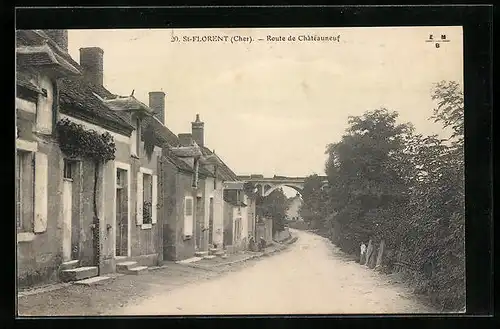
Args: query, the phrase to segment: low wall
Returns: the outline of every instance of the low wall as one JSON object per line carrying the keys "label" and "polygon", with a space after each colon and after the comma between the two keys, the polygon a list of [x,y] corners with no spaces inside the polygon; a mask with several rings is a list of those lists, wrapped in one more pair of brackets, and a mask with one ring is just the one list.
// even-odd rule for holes
{"label": "low wall", "polygon": [[305,230],[309,229],[309,226],[307,222],[301,221],[288,221],[286,224],[291,228],[301,230]]}
{"label": "low wall", "polygon": [[274,238],[275,241],[281,242],[291,237],[288,227],[284,227],[286,228],[282,231],[278,232],[275,233]]}
{"label": "low wall", "polygon": [[272,219],[267,219],[267,218],[263,220],[263,221],[256,224],[256,238],[257,242],[260,238],[260,237],[264,237],[264,238],[268,244],[272,243],[273,238],[272,233]]}

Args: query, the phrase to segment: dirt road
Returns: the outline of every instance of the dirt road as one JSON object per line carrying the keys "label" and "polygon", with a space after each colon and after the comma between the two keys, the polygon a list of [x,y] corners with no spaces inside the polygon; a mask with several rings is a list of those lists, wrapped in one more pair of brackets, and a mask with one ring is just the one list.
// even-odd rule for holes
{"label": "dirt road", "polygon": [[424,313],[432,311],[417,301],[403,286],[390,283],[387,277],[347,259],[325,239],[311,233],[294,231],[300,239],[287,250],[276,255],[253,262],[243,269],[220,277],[214,277],[209,280],[200,280],[164,293],[159,289],[146,298],[118,309],[114,309],[103,314],[116,315],[193,315],[210,314],[214,315],[227,314],[292,314],[399,313]]}

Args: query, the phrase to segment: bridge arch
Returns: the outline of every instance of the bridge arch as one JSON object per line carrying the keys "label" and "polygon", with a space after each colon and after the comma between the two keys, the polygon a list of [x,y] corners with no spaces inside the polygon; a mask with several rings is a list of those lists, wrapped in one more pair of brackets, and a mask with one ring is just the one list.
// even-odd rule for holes
{"label": "bridge arch", "polygon": [[298,184],[282,183],[284,184],[279,184],[273,185],[270,189],[266,190],[264,190],[262,196],[264,196],[264,197],[269,195],[275,190],[282,187],[288,187],[293,189],[302,195],[303,189],[303,184]]}

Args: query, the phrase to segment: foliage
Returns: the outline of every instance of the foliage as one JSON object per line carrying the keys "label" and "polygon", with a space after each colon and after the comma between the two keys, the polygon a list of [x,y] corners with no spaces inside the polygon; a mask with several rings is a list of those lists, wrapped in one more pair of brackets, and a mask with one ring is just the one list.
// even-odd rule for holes
{"label": "foliage", "polygon": [[308,223],[310,227],[318,229],[327,229],[325,221],[324,221],[327,217],[328,207],[327,203],[328,199],[328,195],[322,188],[322,178],[315,174],[310,176],[306,177],[304,184],[304,188],[302,192],[302,204],[299,210],[299,212],[304,221]]}
{"label": "foliage", "polygon": [[149,161],[151,160],[155,145],[158,144],[158,143],[154,130],[152,123],[148,122],[143,132],[144,147],[145,153]]}
{"label": "foliage", "polygon": [[256,215],[260,217],[272,218],[273,223],[273,233],[284,230],[285,221],[286,215],[288,208],[288,202],[286,197],[281,188],[275,190],[265,197],[259,196],[256,197]]}
{"label": "foliage", "polygon": [[151,223],[152,221],[152,203],[148,201],[144,201],[143,204],[143,222],[146,223]]}
{"label": "foliage", "polygon": [[107,132],[100,134],[93,130],[85,130],[83,126],[75,123],[67,119],[64,119],[57,122],[56,130],[57,132],[57,139],[62,152],[69,157],[80,157],[89,159],[96,162],[114,160],[115,156],[116,147],[112,136]]}
{"label": "foliage", "polygon": [[441,81],[435,85],[432,94],[432,99],[438,101],[438,106],[434,109],[434,113],[431,119],[434,119],[435,122],[439,122],[443,124],[443,127],[451,127],[453,131],[451,138],[457,138],[461,141],[463,141],[464,131],[464,97],[460,85],[454,81]]}
{"label": "foliage", "polygon": [[431,95],[438,105],[430,119],[442,124],[444,128],[452,128],[450,139],[441,139],[436,136],[424,136],[415,133],[411,124],[397,124],[398,113],[382,109],[366,112],[363,116],[349,118],[349,127],[340,142],[328,145],[327,152],[326,172],[329,182],[328,192],[321,193],[317,176],[308,177],[303,194],[304,203],[301,212],[303,219],[310,221],[327,220],[318,228],[323,231],[330,230],[332,241],[347,252],[358,252],[360,242],[371,238],[375,241],[385,240],[390,254],[398,253],[400,259],[410,263],[417,269],[419,280],[417,284],[425,287],[424,292],[434,297],[443,309],[461,308],[465,302],[464,179],[464,152],[463,148],[464,120],[463,94],[458,83],[442,81],[435,85]]}
{"label": "foliage", "polygon": [[329,192],[330,205],[335,213],[333,220],[337,221],[340,225],[337,233],[344,237],[346,244],[339,245],[350,251],[354,246],[348,242],[366,240],[371,237],[381,237],[393,226],[397,205],[407,198],[408,190],[394,157],[403,150],[406,136],[412,132],[412,127],[408,124],[396,124],[397,112],[390,112],[385,109],[366,112],[362,117],[349,117],[350,126],[340,142],[328,145],[327,152],[329,156],[326,167],[330,187]]}
{"label": "foliage", "polygon": [[258,192],[254,183],[252,182],[245,182],[244,185],[243,189],[245,194],[250,198],[252,199],[256,199],[258,196]]}

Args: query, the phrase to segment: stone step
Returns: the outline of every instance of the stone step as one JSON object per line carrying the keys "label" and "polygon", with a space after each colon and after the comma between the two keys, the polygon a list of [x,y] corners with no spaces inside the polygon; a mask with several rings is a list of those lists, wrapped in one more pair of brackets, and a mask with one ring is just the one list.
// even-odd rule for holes
{"label": "stone step", "polygon": [[227,259],[228,257],[228,255],[226,254],[219,256],[223,259]]}
{"label": "stone step", "polygon": [[148,267],[146,266],[137,266],[132,268],[131,268],[127,270],[124,272],[123,273],[127,274],[136,275],[143,274],[148,272]]}
{"label": "stone step", "polygon": [[73,269],[79,267],[79,260],[73,260],[64,262],[60,265],[60,269],[61,271],[64,270]]}
{"label": "stone step", "polygon": [[226,255],[226,252],[222,250],[218,251],[215,255],[217,256],[221,256]]}
{"label": "stone step", "polygon": [[219,253],[220,249],[214,248],[210,248],[209,251],[209,255],[215,255],[218,251]]}
{"label": "stone step", "polygon": [[137,262],[135,261],[128,261],[124,262],[118,263],[116,265],[116,272],[120,273],[124,273],[129,270],[137,266]]}
{"label": "stone step", "polygon": [[202,257],[192,257],[190,258],[178,261],[175,262],[178,264],[186,264],[196,262],[202,259]]}
{"label": "stone step", "polygon": [[202,257],[208,255],[208,251],[197,251],[196,253],[195,251],[195,256],[200,257]]}
{"label": "stone step", "polygon": [[207,255],[202,257],[204,258],[202,259],[213,259],[217,257],[218,256],[212,255]]}
{"label": "stone step", "polygon": [[72,281],[76,281],[85,279],[97,276],[98,274],[98,268],[94,266],[89,266],[85,267],[78,267],[73,269],[69,269],[61,271],[61,280],[67,282]]}
{"label": "stone step", "polygon": [[90,286],[102,284],[107,282],[111,280],[111,278],[107,276],[97,276],[93,277],[77,281],[74,281],[73,284],[80,285]]}

